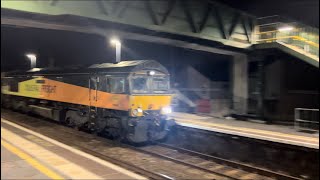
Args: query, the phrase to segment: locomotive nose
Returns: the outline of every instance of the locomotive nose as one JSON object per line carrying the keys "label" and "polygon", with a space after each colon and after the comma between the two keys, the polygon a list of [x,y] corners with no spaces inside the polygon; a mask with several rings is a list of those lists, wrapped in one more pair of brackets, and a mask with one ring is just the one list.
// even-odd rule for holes
{"label": "locomotive nose", "polygon": [[167,120],[165,116],[161,116],[163,117],[157,121],[154,118],[146,116],[146,117],[141,118],[137,124],[133,127],[135,133],[129,134],[127,138],[130,141],[134,143],[151,142],[165,139],[167,137],[171,130],[176,124],[174,119],[168,119]]}
{"label": "locomotive nose", "polygon": [[166,121],[168,128],[169,126],[168,130],[169,129],[174,126],[176,125],[176,123],[174,119],[169,119]]}

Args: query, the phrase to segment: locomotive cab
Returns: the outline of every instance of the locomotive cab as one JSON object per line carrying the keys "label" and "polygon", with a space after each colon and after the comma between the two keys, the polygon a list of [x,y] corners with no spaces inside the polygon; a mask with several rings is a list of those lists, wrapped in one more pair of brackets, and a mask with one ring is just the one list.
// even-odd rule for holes
{"label": "locomotive cab", "polygon": [[169,75],[158,71],[149,71],[145,70],[145,71],[136,72],[129,76],[130,95],[131,113],[132,116],[141,116],[146,114],[142,112],[149,112],[156,111],[160,114],[167,115],[165,114],[171,113],[171,106],[170,108],[171,97],[170,90]]}
{"label": "locomotive cab", "polygon": [[[137,71],[131,73],[128,78],[129,84],[129,92],[130,96],[129,105],[130,109],[129,111],[130,117],[129,124],[135,124],[135,133],[133,133],[127,138],[133,141],[142,141],[158,140],[162,139],[166,136],[170,129],[174,124],[174,120],[168,118],[168,116],[172,111],[170,104],[171,104],[170,77],[168,73],[160,70],[156,70],[151,68],[146,69]],[[146,127],[148,128],[141,128]]]}

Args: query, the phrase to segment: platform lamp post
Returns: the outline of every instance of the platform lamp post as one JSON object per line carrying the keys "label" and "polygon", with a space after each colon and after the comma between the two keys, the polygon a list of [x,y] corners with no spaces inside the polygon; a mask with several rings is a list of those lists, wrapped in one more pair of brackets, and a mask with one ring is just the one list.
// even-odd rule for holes
{"label": "platform lamp post", "polygon": [[36,67],[36,55],[34,54],[30,53],[25,55],[29,58],[31,65],[31,69],[32,69]]}
{"label": "platform lamp post", "polygon": [[116,63],[119,63],[121,60],[121,43],[119,39],[113,38],[110,40],[111,45],[116,48]]}

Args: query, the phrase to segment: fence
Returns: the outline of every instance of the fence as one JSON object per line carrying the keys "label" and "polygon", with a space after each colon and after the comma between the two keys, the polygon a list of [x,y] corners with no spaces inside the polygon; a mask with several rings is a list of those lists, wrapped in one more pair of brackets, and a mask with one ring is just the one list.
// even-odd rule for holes
{"label": "fence", "polygon": [[295,119],[294,126],[296,130],[304,130],[319,131],[319,109],[315,109],[299,108],[295,108]]}

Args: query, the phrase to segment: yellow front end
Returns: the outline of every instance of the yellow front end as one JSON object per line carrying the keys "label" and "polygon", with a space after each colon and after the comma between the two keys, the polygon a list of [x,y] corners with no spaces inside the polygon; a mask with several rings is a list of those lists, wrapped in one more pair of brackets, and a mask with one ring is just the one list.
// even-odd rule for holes
{"label": "yellow front end", "polygon": [[171,95],[131,95],[130,98],[130,115],[133,117],[139,117],[144,115],[146,113],[144,112],[153,111],[159,111],[160,114],[165,115],[171,112],[170,106],[172,97]]}
{"label": "yellow front end", "polygon": [[168,114],[169,115],[172,111],[170,106],[171,102],[172,96],[167,94],[163,94],[159,95],[160,94],[149,95],[143,94],[145,95],[130,95],[130,117],[128,123],[129,126],[128,131],[129,133],[127,137],[128,140],[135,143],[151,141],[155,141],[163,139],[169,134],[170,130],[175,124],[174,120],[169,118]]}

